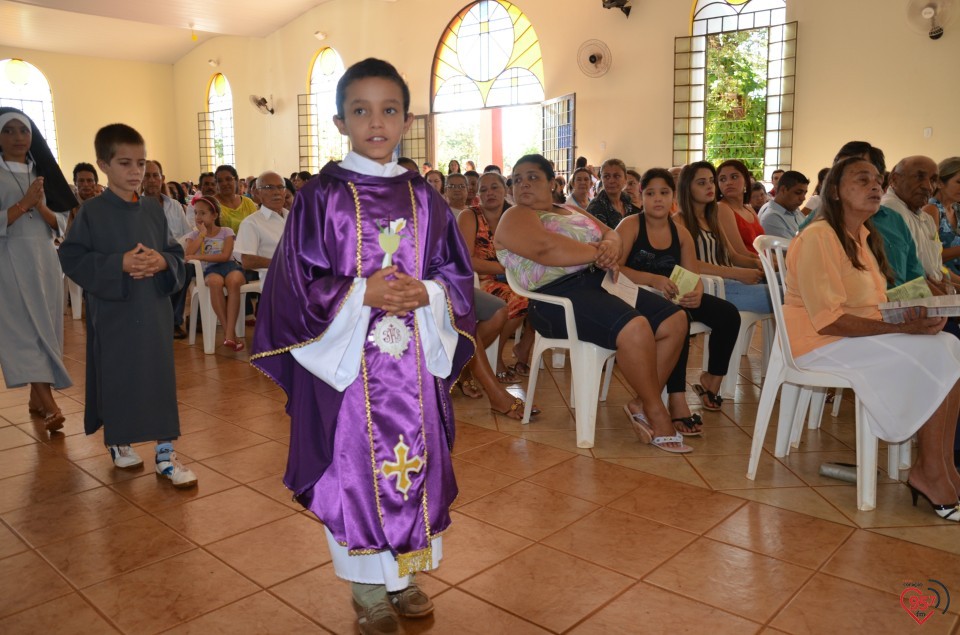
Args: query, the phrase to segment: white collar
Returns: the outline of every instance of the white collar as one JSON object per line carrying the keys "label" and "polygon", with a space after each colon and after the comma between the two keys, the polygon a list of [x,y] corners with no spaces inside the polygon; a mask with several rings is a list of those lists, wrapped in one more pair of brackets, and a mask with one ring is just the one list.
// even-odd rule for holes
{"label": "white collar", "polygon": [[0,162],[0,165],[12,173],[29,174],[33,169],[34,163],[28,155],[26,164],[17,162],[9,163],[5,161]]}
{"label": "white collar", "polygon": [[342,168],[365,175],[374,176],[390,177],[404,174],[407,170],[395,162],[390,162],[386,164],[382,164],[359,154],[351,150],[339,164]]}
{"label": "white collar", "polygon": [[280,217],[281,219],[285,218],[288,212],[289,211],[282,207],[282,212],[278,213],[271,209],[266,207],[262,203],[258,211],[259,211],[263,217],[268,219],[275,215]]}

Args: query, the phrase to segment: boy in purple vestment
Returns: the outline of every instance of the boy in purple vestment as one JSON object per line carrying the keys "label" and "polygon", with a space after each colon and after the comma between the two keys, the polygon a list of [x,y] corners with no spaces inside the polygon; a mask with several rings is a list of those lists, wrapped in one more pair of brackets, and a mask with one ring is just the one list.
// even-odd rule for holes
{"label": "boy in purple vestment", "polygon": [[450,524],[449,508],[457,493],[450,457],[455,430],[449,390],[474,351],[473,273],[469,255],[448,205],[422,177],[395,164],[394,151],[411,122],[409,89],[392,64],[369,58],[349,68],[338,84],[336,125],[351,141],[352,150],[341,163],[329,163],[299,191],[265,281],[254,337],[252,363],[281,386],[288,396],[287,411],[291,418],[291,442],[284,483],[323,523],[337,575],[351,582],[361,633],[398,632],[398,617],[423,617],[432,613],[433,603],[415,584],[414,573],[436,567],[442,554],[441,534]]}

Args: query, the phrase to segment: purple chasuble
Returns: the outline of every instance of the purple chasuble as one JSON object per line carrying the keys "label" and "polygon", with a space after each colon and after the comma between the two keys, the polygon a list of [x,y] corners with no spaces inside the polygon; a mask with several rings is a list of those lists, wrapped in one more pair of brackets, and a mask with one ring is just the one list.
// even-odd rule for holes
{"label": "purple chasuble", "polygon": [[[473,273],[469,256],[449,207],[437,192],[413,171],[389,178],[350,172],[331,162],[299,191],[264,284],[250,361],[285,390],[291,423],[290,449],[284,482],[302,504],[315,513],[339,542],[356,555],[390,550],[399,560],[401,575],[430,566],[430,540],[449,526],[449,507],[458,493],[449,456],[454,441],[454,421],[449,390],[474,351]],[[414,314],[390,320],[381,309],[372,308],[358,377],[341,394],[295,362],[289,350],[321,340],[346,300],[356,277],[367,278],[381,268],[384,252],[379,240],[381,228],[401,219],[406,221],[393,262],[402,273],[443,286],[452,323],[459,334],[450,377],[435,377],[428,372]]]}

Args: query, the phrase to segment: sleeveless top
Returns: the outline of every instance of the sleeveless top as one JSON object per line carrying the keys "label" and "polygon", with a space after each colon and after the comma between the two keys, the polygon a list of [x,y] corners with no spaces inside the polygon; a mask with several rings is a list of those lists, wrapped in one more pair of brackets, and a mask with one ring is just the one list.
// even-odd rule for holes
{"label": "sleeveless top", "polygon": [[[505,249],[499,249],[496,256],[504,267],[510,270],[522,287],[528,290],[535,290],[561,278],[589,267],[589,264],[574,265],[563,267],[543,265],[520,256]],[[569,215],[563,215],[551,211],[545,212],[537,211],[542,224],[547,231],[560,234],[581,242],[591,243],[601,241],[602,233],[593,220],[582,214],[574,212]]]}
{"label": "sleeveless top", "polygon": [[678,232],[673,221],[669,219],[669,225],[671,236],[671,244],[665,249],[654,248],[650,243],[647,231],[645,214],[640,212],[638,236],[632,247],[625,264],[632,269],[668,277],[672,274],[673,268],[681,263],[681,250]]}
{"label": "sleeveless top", "polygon": [[719,261],[717,250],[717,240],[713,232],[701,228],[695,242],[698,259],[706,263],[717,266],[727,266],[727,264]]}
{"label": "sleeveless top", "polygon": [[[931,197],[928,202],[937,207],[939,214],[939,225],[938,229],[939,237],[944,249],[953,247],[960,246],[960,236],[955,229],[951,226],[942,202],[935,198]],[[960,275],[960,258],[956,258],[943,263],[954,273]],[[960,223],[960,204],[955,204],[952,206],[956,217]]]}
{"label": "sleeveless top", "polygon": [[740,214],[734,211],[734,215],[739,233],[748,251],[756,256],[757,252],[753,244],[754,240],[759,236],[764,234],[763,228],[758,218],[755,216],[752,222],[743,219]]}

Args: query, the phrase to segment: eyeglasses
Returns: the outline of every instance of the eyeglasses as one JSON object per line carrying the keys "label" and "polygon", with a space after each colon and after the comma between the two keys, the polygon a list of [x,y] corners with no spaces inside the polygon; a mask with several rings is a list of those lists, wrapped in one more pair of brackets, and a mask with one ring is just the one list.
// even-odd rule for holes
{"label": "eyeglasses", "polygon": [[468,185],[459,184],[461,185],[448,185],[447,184],[446,189],[460,190],[466,189]]}
{"label": "eyeglasses", "polygon": [[281,191],[285,189],[285,185],[264,185],[256,188],[261,191]]}

